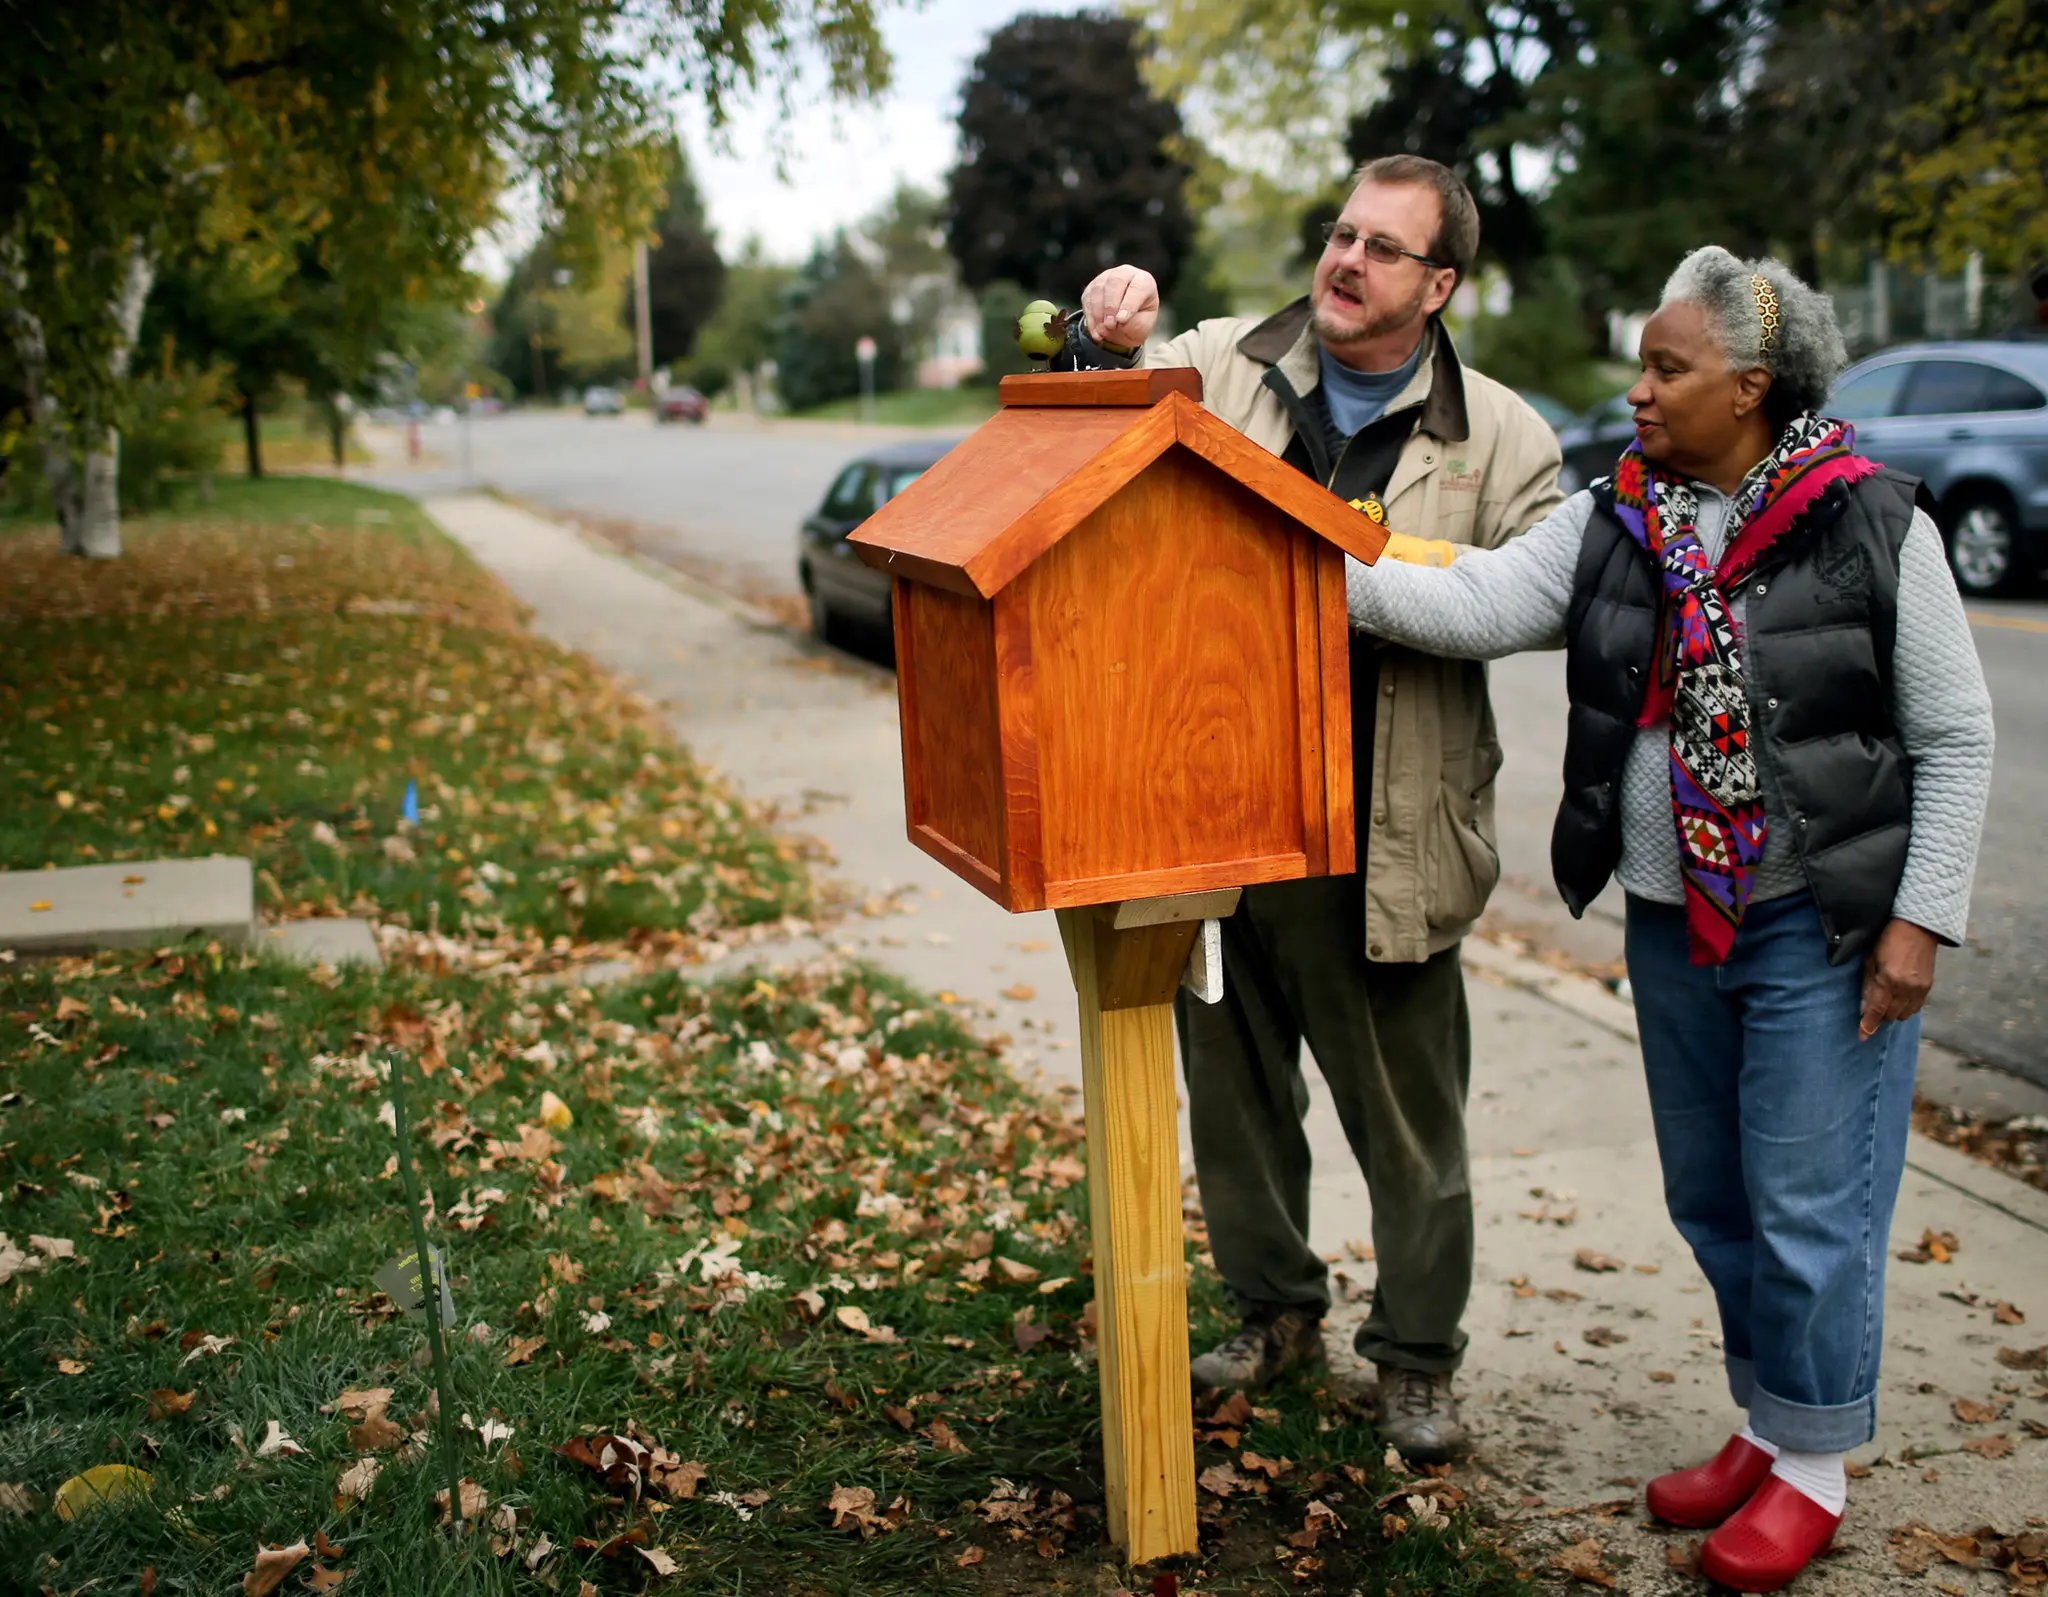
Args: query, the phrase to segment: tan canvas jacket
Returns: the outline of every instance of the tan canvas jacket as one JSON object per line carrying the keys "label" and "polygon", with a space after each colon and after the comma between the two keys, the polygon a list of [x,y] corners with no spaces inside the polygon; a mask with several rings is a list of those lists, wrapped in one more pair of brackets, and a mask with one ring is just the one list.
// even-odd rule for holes
{"label": "tan canvas jacket", "polygon": [[[1381,644],[1369,814],[1357,816],[1360,849],[1366,860],[1366,952],[1374,962],[1417,962],[1457,942],[1477,920],[1500,874],[1492,804],[1501,755],[1483,665]],[[1524,531],[1559,505],[1560,450],[1550,427],[1510,389],[1461,365],[1444,328],[1433,319],[1417,375],[1387,410],[1417,409],[1417,427],[1402,449],[1383,496],[1392,528],[1415,537],[1491,548]],[[1276,365],[1303,398],[1319,385],[1318,349],[1305,298],[1262,321],[1234,317],[1206,321],[1147,352],[1147,365],[1194,367],[1202,375],[1205,408],[1278,456],[1286,451],[1296,430],[1286,409],[1264,380]]]}

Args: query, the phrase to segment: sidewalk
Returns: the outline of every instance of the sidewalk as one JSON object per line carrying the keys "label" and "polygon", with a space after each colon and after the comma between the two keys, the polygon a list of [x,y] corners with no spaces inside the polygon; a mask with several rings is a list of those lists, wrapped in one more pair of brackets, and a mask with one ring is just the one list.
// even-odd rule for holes
{"label": "sidewalk", "polygon": [[[1463,1393],[1479,1446],[1470,1475],[1491,1484],[1496,1510],[1526,1522],[1523,1556],[1542,1565],[1556,1546],[1597,1537],[1622,1590],[1640,1594],[1704,1589],[1666,1560],[1697,1538],[1644,1527],[1638,1485],[1646,1476],[1711,1454],[1731,1427],[1710,1296],[1664,1213],[1630,1011],[1599,986],[1475,938],[1465,953],[1476,1043],[1470,1126],[1480,1244]],[[977,1023],[1013,1038],[1012,1061],[1060,1086],[1079,1083],[1071,991],[1051,914],[1008,917],[904,841],[894,690],[886,673],[817,648],[684,578],[598,550],[559,526],[486,497],[430,498],[425,508],[536,611],[537,630],[596,658],[663,704],[680,736],[755,799],[775,804],[785,826],[823,839],[860,907],[827,933],[834,945],[890,965],[929,989],[956,994]],[[2026,1529],[2028,1513],[2048,1516],[2048,1439],[2027,1433],[2025,1421],[2048,1429],[2048,1372],[2001,1368],[1996,1351],[2048,1342],[2048,1197],[1916,1136],[1891,1246],[1909,1248],[1928,1230],[1953,1232],[1961,1246],[1954,1262],[1892,1265],[1879,1438],[1855,1456],[1875,1468],[1854,1482],[1843,1552],[1809,1574],[1798,1589],[1818,1595],[1927,1590],[1933,1574],[1955,1591],[2004,1590],[2003,1578],[1942,1565],[1925,1577],[1900,1573],[1885,1538],[1914,1519],[1945,1533]],[[1311,1072],[1315,1239],[1348,1289],[1330,1340],[1343,1362],[1373,1269],[1344,1257],[1347,1243],[1370,1236],[1366,1195],[1319,1079]],[[1963,1425],[1952,1411],[1958,1398],[1996,1406],[1997,1420]],[[1621,1263],[1595,1274],[1574,1264],[1580,1249]],[[804,958],[814,943],[766,950],[766,958]],[[2027,1322],[1999,1323],[1993,1306],[2009,1300]]]}

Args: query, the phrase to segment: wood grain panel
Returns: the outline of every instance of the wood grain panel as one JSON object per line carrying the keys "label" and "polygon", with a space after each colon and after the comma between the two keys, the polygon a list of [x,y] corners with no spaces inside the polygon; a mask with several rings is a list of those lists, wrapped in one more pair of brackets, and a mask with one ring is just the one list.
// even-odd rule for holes
{"label": "wood grain panel", "polygon": [[1030,612],[1019,589],[1009,588],[992,600],[1004,819],[1004,906],[1014,912],[1045,908],[1040,781]]}
{"label": "wood grain panel", "polygon": [[1323,538],[1368,564],[1377,561],[1389,532],[1314,481],[1198,406],[1174,401],[1170,404],[1180,442]]}
{"label": "wood grain panel", "polygon": [[1143,1006],[1104,1009],[1102,979],[1107,964],[1156,971],[1170,963],[1170,943],[1186,937],[1191,927],[1167,925],[1116,932],[1096,910],[1063,910],[1058,917],[1077,991],[1084,1092],[1109,1532],[1133,1564],[1197,1550],[1185,1261],[1180,1210],[1180,1171],[1170,981],[1161,1000]]}
{"label": "wood grain panel", "polygon": [[1329,874],[1342,875],[1357,870],[1349,653],[1352,644],[1345,590],[1344,555],[1335,546],[1318,542],[1316,558],[1316,605],[1320,632],[1319,647]]}
{"label": "wood grain panel", "polygon": [[1308,876],[1329,874],[1324,733],[1322,703],[1320,616],[1317,607],[1317,550],[1322,544],[1312,534],[1290,527],[1287,537],[1291,568],[1296,654],[1296,723],[1298,731],[1304,851]]}
{"label": "wood grain panel", "polygon": [[1173,392],[1199,402],[1203,392],[1200,374],[1191,367],[1084,372],[1053,372],[1005,375],[999,382],[999,401],[1002,406],[1150,406]]}
{"label": "wood grain panel", "polygon": [[1282,854],[1207,862],[1153,871],[1131,872],[1102,877],[1048,881],[1045,890],[1045,907],[1057,908],[1114,902],[1134,897],[1159,897],[1302,878],[1308,875],[1306,856],[1298,851]]}
{"label": "wood grain panel", "polygon": [[1000,411],[853,531],[848,540],[865,562],[880,569],[901,570],[933,585],[958,586],[962,579],[940,580],[945,571],[961,572],[973,557],[1069,477],[1087,470],[1098,455],[1132,426],[1143,424],[1151,412],[1130,408],[1032,409]]}
{"label": "wood grain panel", "polygon": [[[1003,874],[1001,776],[991,607],[988,602],[901,580],[896,585],[899,694],[902,715],[907,817],[913,842],[923,828],[1000,879]],[[968,877],[986,892],[984,882]]]}
{"label": "wood grain panel", "polygon": [[[1274,509],[1189,453],[1176,449],[1119,492],[1038,561],[1018,584],[1031,612],[1047,900],[1062,903],[1059,884],[1305,853],[1298,727],[1300,681],[1290,529]],[[1191,881],[1115,895],[1144,896],[1230,883]]]}
{"label": "wood grain panel", "polygon": [[1077,472],[1047,493],[1036,506],[967,562],[966,569],[978,592],[992,595],[1004,589],[1080,523],[1175,444],[1175,421],[1165,406],[1147,410],[1084,412],[1014,412],[1048,418],[1079,414],[1117,415],[1136,419],[1081,472]]}

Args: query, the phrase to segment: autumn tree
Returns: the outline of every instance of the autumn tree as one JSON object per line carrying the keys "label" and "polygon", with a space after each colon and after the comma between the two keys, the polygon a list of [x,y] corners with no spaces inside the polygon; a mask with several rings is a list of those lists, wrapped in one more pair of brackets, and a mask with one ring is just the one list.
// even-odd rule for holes
{"label": "autumn tree", "polygon": [[[343,300],[405,299],[456,280],[472,237],[493,215],[508,174],[530,178],[543,216],[568,252],[594,253],[656,208],[668,99],[679,87],[700,97],[718,126],[732,97],[763,84],[786,92],[802,59],[822,56],[832,93],[855,96],[887,82],[873,0],[764,0],[736,9],[697,0],[424,0],[397,13],[344,0],[182,0],[180,4],[39,6],[11,30],[0,60],[0,306],[42,434],[45,468],[68,550],[105,557],[119,552],[115,470],[119,391],[155,274],[174,253],[252,238],[293,257],[309,239]],[[375,318],[350,312],[341,323],[368,337]]]}
{"label": "autumn tree", "polygon": [[1195,229],[1183,192],[1188,170],[1177,149],[1182,125],[1174,105],[1149,90],[1141,74],[1141,31],[1132,20],[1085,12],[1069,16],[1026,14],[995,32],[966,79],[959,122],[962,155],[947,182],[947,237],[950,250],[969,288],[1009,278],[1072,306],[1089,280],[1107,266],[1125,260],[1147,267],[1169,294],[1193,242]]}

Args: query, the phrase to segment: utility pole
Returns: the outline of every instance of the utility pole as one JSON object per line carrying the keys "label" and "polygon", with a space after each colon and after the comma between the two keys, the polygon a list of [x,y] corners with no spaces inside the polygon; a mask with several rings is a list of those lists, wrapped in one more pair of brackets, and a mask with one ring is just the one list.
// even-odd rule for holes
{"label": "utility pole", "polygon": [[648,252],[646,240],[642,238],[635,243],[633,264],[636,343],[639,382],[642,390],[651,393],[653,364],[652,353]]}

